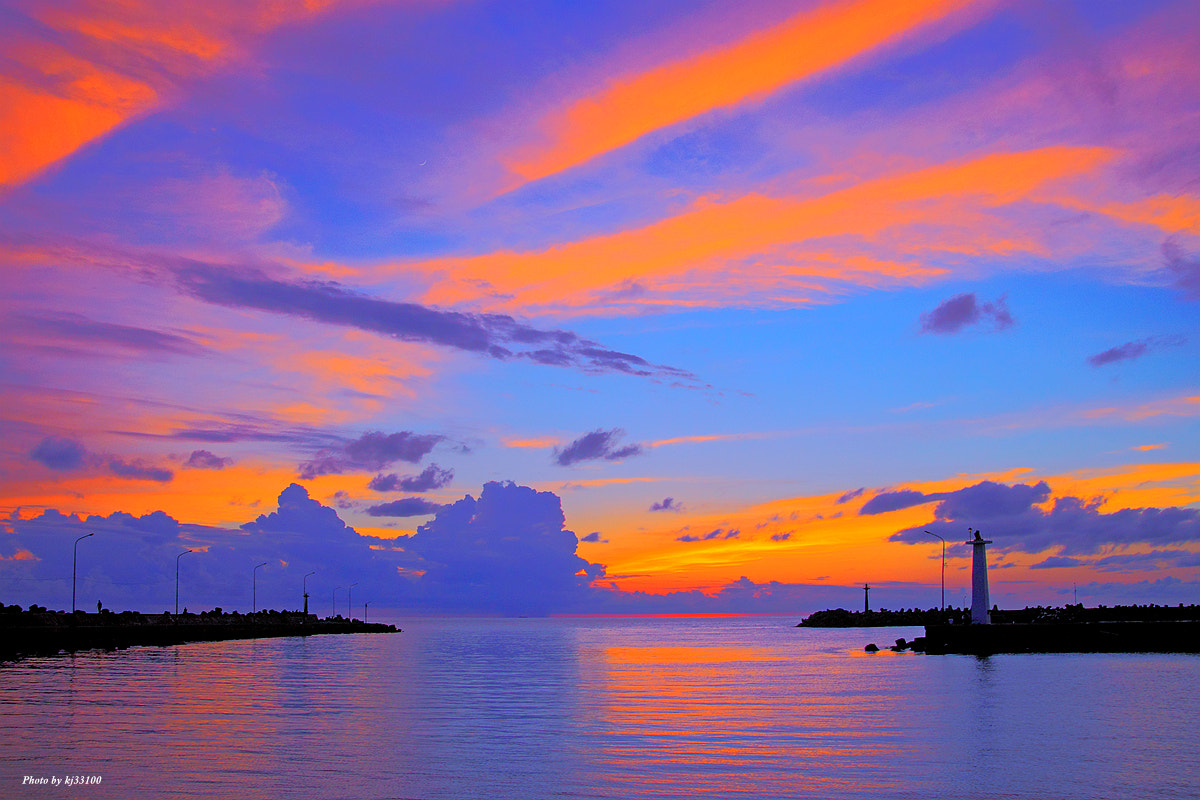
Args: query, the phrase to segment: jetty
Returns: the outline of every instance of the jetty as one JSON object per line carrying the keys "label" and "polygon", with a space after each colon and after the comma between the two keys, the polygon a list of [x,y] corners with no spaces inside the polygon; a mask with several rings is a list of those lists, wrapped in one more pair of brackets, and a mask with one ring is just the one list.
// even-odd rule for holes
{"label": "jetty", "polygon": [[336,617],[320,618],[312,614],[274,610],[243,614],[216,609],[200,613],[150,614],[128,611],[116,613],[106,610],[96,613],[53,611],[35,605],[28,608],[0,605],[0,661],[35,655],[46,655],[92,649],[118,649],[139,645],[166,646],[194,642],[354,633],[396,633],[401,631],[393,625]]}
{"label": "jetty", "polygon": [[[966,543],[972,545],[972,603],[969,609],[946,608],[925,610],[873,611],[865,601],[863,612],[852,612],[841,608],[815,612],[801,621],[796,627],[891,627],[924,625],[926,634],[910,642],[899,638],[891,651],[911,650],[931,654],[964,654],[982,656],[1005,653],[1200,653],[1200,605],[1139,605],[1087,608],[1080,604],[1057,607],[1038,607],[1004,611],[990,604],[986,547],[992,540],[983,539],[979,531],[970,531],[974,536]],[[873,642],[866,647],[867,652],[881,651]]]}

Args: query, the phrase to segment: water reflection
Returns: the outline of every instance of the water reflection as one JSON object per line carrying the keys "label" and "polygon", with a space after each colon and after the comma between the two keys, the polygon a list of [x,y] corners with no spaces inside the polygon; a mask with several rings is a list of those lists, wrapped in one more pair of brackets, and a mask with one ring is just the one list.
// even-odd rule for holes
{"label": "water reflection", "polygon": [[104,785],[87,789],[90,797],[478,798],[809,797],[1191,797],[1199,794],[1200,759],[1192,746],[1200,658],[1169,656],[1010,656],[982,659],[885,653],[864,657],[861,646],[880,632],[796,630],[776,619],[413,620],[402,635],[322,637],[201,644],[35,659],[0,667],[0,786],[23,774],[103,774]]}

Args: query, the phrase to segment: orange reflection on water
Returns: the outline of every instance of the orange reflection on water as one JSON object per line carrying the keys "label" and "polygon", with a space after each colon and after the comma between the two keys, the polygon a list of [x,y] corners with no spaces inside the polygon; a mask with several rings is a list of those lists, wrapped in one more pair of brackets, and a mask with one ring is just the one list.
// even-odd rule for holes
{"label": "orange reflection on water", "polygon": [[690,797],[708,793],[720,796],[747,791],[763,797],[828,792],[832,794],[878,787],[879,765],[898,756],[902,749],[895,727],[902,713],[878,691],[871,677],[879,664],[804,652],[787,641],[780,647],[732,645],[616,645],[603,648],[595,659],[584,660],[595,672],[581,676],[593,689],[596,706],[588,715],[601,766],[593,779],[603,785],[627,787],[629,793]]}

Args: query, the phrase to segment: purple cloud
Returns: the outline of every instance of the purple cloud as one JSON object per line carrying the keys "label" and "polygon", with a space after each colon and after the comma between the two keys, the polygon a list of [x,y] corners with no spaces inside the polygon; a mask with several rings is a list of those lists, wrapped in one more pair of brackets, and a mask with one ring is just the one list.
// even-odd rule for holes
{"label": "purple cloud", "polygon": [[139,353],[167,353],[189,355],[199,355],[209,351],[186,336],[131,326],[96,321],[76,313],[59,313],[55,314],[29,314],[16,316],[14,323],[15,329],[58,341],[69,342],[84,346],[93,351],[100,346]]}
{"label": "purple cloud", "polygon": [[193,450],[184,466],[188,468],[197,469],[210,469],[219,470],[234,463],[233,458],[223,457],[219,457],[207,450]]}
{"label": "purple cloud", "polygon": [[580,542],[595,543],[600,543],[608,540],[602,540],[600,532],[595,531],[586,535],[579,540]]}
{"label": "purple cloud", "polygon": [[107,460],[107,467],[112,474],[119,477],[134,480],[146,480],[158,482],[170,482],[174,476],[172,472],[146,463],[141,459],[136,459],[129,461],[114,457]]}
{"label": "purple cloud", "polygon": [[861,496],[864,492],[866,488],[859,488],[854,490],[848,491],[842,495],[836,500],[836,504],[844,504]]}
{"label": "purple cloud", "polygon": [[300,476],[307,480],[321,475],[340,474],[350,471],[378,471],[397,461],[418,462],[446,437],[434,434],[418,434],[408,431],[386,434],[377,431],[367,433],[355,440],[345,443],[338,447],[322,449],[314,459],[299,465]]}
{"label": "purple cloud", "polygon": [[925,333],[946,334],[955,333],[967,326],[976,324],[985,318],[991,318],[995,330],[1001,330],[1013,326],[1014,320],[1007,307],[1004,295],[994,302],[978,304],[975,293],[964,293],[952,297],[938,305],[934,310],[921,315],[921,331]]}
{"label": "purple cloud", "polygon": [[421,497],[408,497],[385,503],[371,506],[365,510],[367,514],[374,517],[403,517],[420,516],[434,514],[444,506]]}
{"label": "purple cloud", "polygon": [[1187,300],[1200,300],[1200,258],[1190,257],[1184,249],[1174,241],[1167,241],[1162,246],[1162,250],[1166,263],[1166,267],[1172,278],[1173,285],[1184,293]]}
{"label": "purple cloud", "polygon": [[696,542],[701,541],[724,540],[740,537],[740,530],[736,529],[729,529],[728,531],[718,528],[706,534],[700,535],[695,535],[685,534],[676,538],[676,541],[683,542]]}
{"label": "purple cloud", "polygon": [[504,315],[445,311],[412,303],[384,300],[357,293],[331,281],[284,282],[252,269],[236,270],[190,261],[171,270],[180,288],[193,297],[219,306],[250,308],[304,318],[327,324],[352,327],[406,341],[430,343],[484,355],[501,360],[519,358],[550,366],[574,367],[590,373],[617,372],[640,376],[660,376],[692,381],[696,378],[686,371],[650,363],[635,355],[617,352],[565,330],[539,330]]}
{"label": "purple cloud", "polygon": [[1085,563],[1076,558],[1059,556],[1051,556],[1038,563],[1031,565],[1029,569],[1044,569],[1067,568],[1080,566]]}
{"label": "purple cloud", "polygon": [[568,466],[584,460],[618,460],[643,453],[642,447],[636,444],[620,447],[616,447],[617,441],[626,433],[621,428],[608,431],[597,429],[575,440],[562,449],[555,449],[555,460],[559,465]]}
{"label": "purple cloud", "polygon": [[937,498],[914,490],[902,490],[893,492],[883,492],[874,496],[859,509],[859,515],[871,515],[899,510],[928,502]]}
{"label": "purple cloud", "polygon": [[423,573],[418,585],[428,602],[444,608],[485,609],[513,614],[540,614],[553,610],[584,609],[592,595],[591,582],[604,574],[604,568],[576,555],[577,536],[566,528],[560,500],[555,494],[509,483],[488,482],[477,500],[469,495],[439,511],[434,519],[420,526],[416,534],[405,540],[404,548],[421,557]]}
{"label": "purple cloud", "polygon": [[382,475],[377,475],[368,483],[368,488],[378,492],[398,491],[417,492],[422,492],[445,487],[453,480],[453,471],[440,468],[435,464],[431,464],[418,475],[402,477],[396,474]]}
{"label": "purple cloud", "polygon": [[650,512],[670,511],[679,512],[683,510],[683,506],[672,497],[666,497],[660,502],[654,502],[649,509]]}
{"label": "purple cloud", "polygon": [[64,437],[46,437],[30,453],[31,458],[49,468],[62,471],[82,468],[87,451],[84,446],[76,440]]}
{"label": "purple cloud", "polygon": [[1182,344],[1187,340],[1179,335],[1172,337],[1159,337],[1126,343],[1089,357],[1086,361],[1095,368],[1101,366],[1125,360],[1134,360],[1151,351],[1162,347]]}
{"label": "purple cloud", "polygon": [[1109,513],[1101,512],[1103,498],[1090,501],[1070,496],[1057,498],[1049,511],[1039,508],[1049,499],[1050,488],[1045,482],[1007,486],[986,481],[958,491],[925,496],[940,501],[930,522],[897,532],[889,540],[913,544],[930,542],[925,530],[941,535],[949,542],[967,540],[966,527],[982,527],[983,537],[994,540],[997,551],[1039,553],[1054,549],[1059,556],[1098,554],[1104,546],[1144,543],[1154,545],[1176,544],[1200,539],[1200,510],[1179,507],[1124,509]]}

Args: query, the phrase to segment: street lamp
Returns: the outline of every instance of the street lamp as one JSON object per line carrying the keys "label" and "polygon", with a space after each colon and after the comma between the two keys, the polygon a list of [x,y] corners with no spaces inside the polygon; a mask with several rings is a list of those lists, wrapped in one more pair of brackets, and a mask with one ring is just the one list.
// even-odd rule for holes
{"label": "street lamp", "polygon": [[90,537],[95,533],[90,533],[76,539],[74,544],[73,559],[72,586],[72,614],[76,609],[76,580],[77,552],[78,544],[82,539]]}
{"label": "street lamp", "polygon": [[175,614],[178,615],[179,611],[179,561],[182,556],[195,552],[189,548],[177,555],[177,563],[175,581]]}
{"label": "street lamp", "polygon": [[334,588],[332,593],[331,612],[331,618],[336,616],[336,591],[342,587],[339,586]]}
{"label": "street lamp", "polygon": [[943,537],[928,531],[923,531],[927,534],[941,540],[942,544],[941,583],[941,610],[945,611],[945,545],[946,543]]}
{"label": "street lamp", "polygon": [[307,577],[313,574],[316,574],[316,571],[311,571],[305,575],[302,582],[303,588],[303,599],[304,603],[303,608],[303,612],[306,616],[308,613],[308,602],[309,594],[307,593],[306,584]]}
{"label": "street lamp", "polygon": [[357,582],[351,584],[348,588],[348,617],[353,620],[352,611],[352,590],[353,586],[357,585]]}
{"label": "street lamp", "polygon": [[256,573],[257,569],[267,565],[270,562],[263,562],[260,564],[256,565],[252,571],[252,613],[256,613]]}

